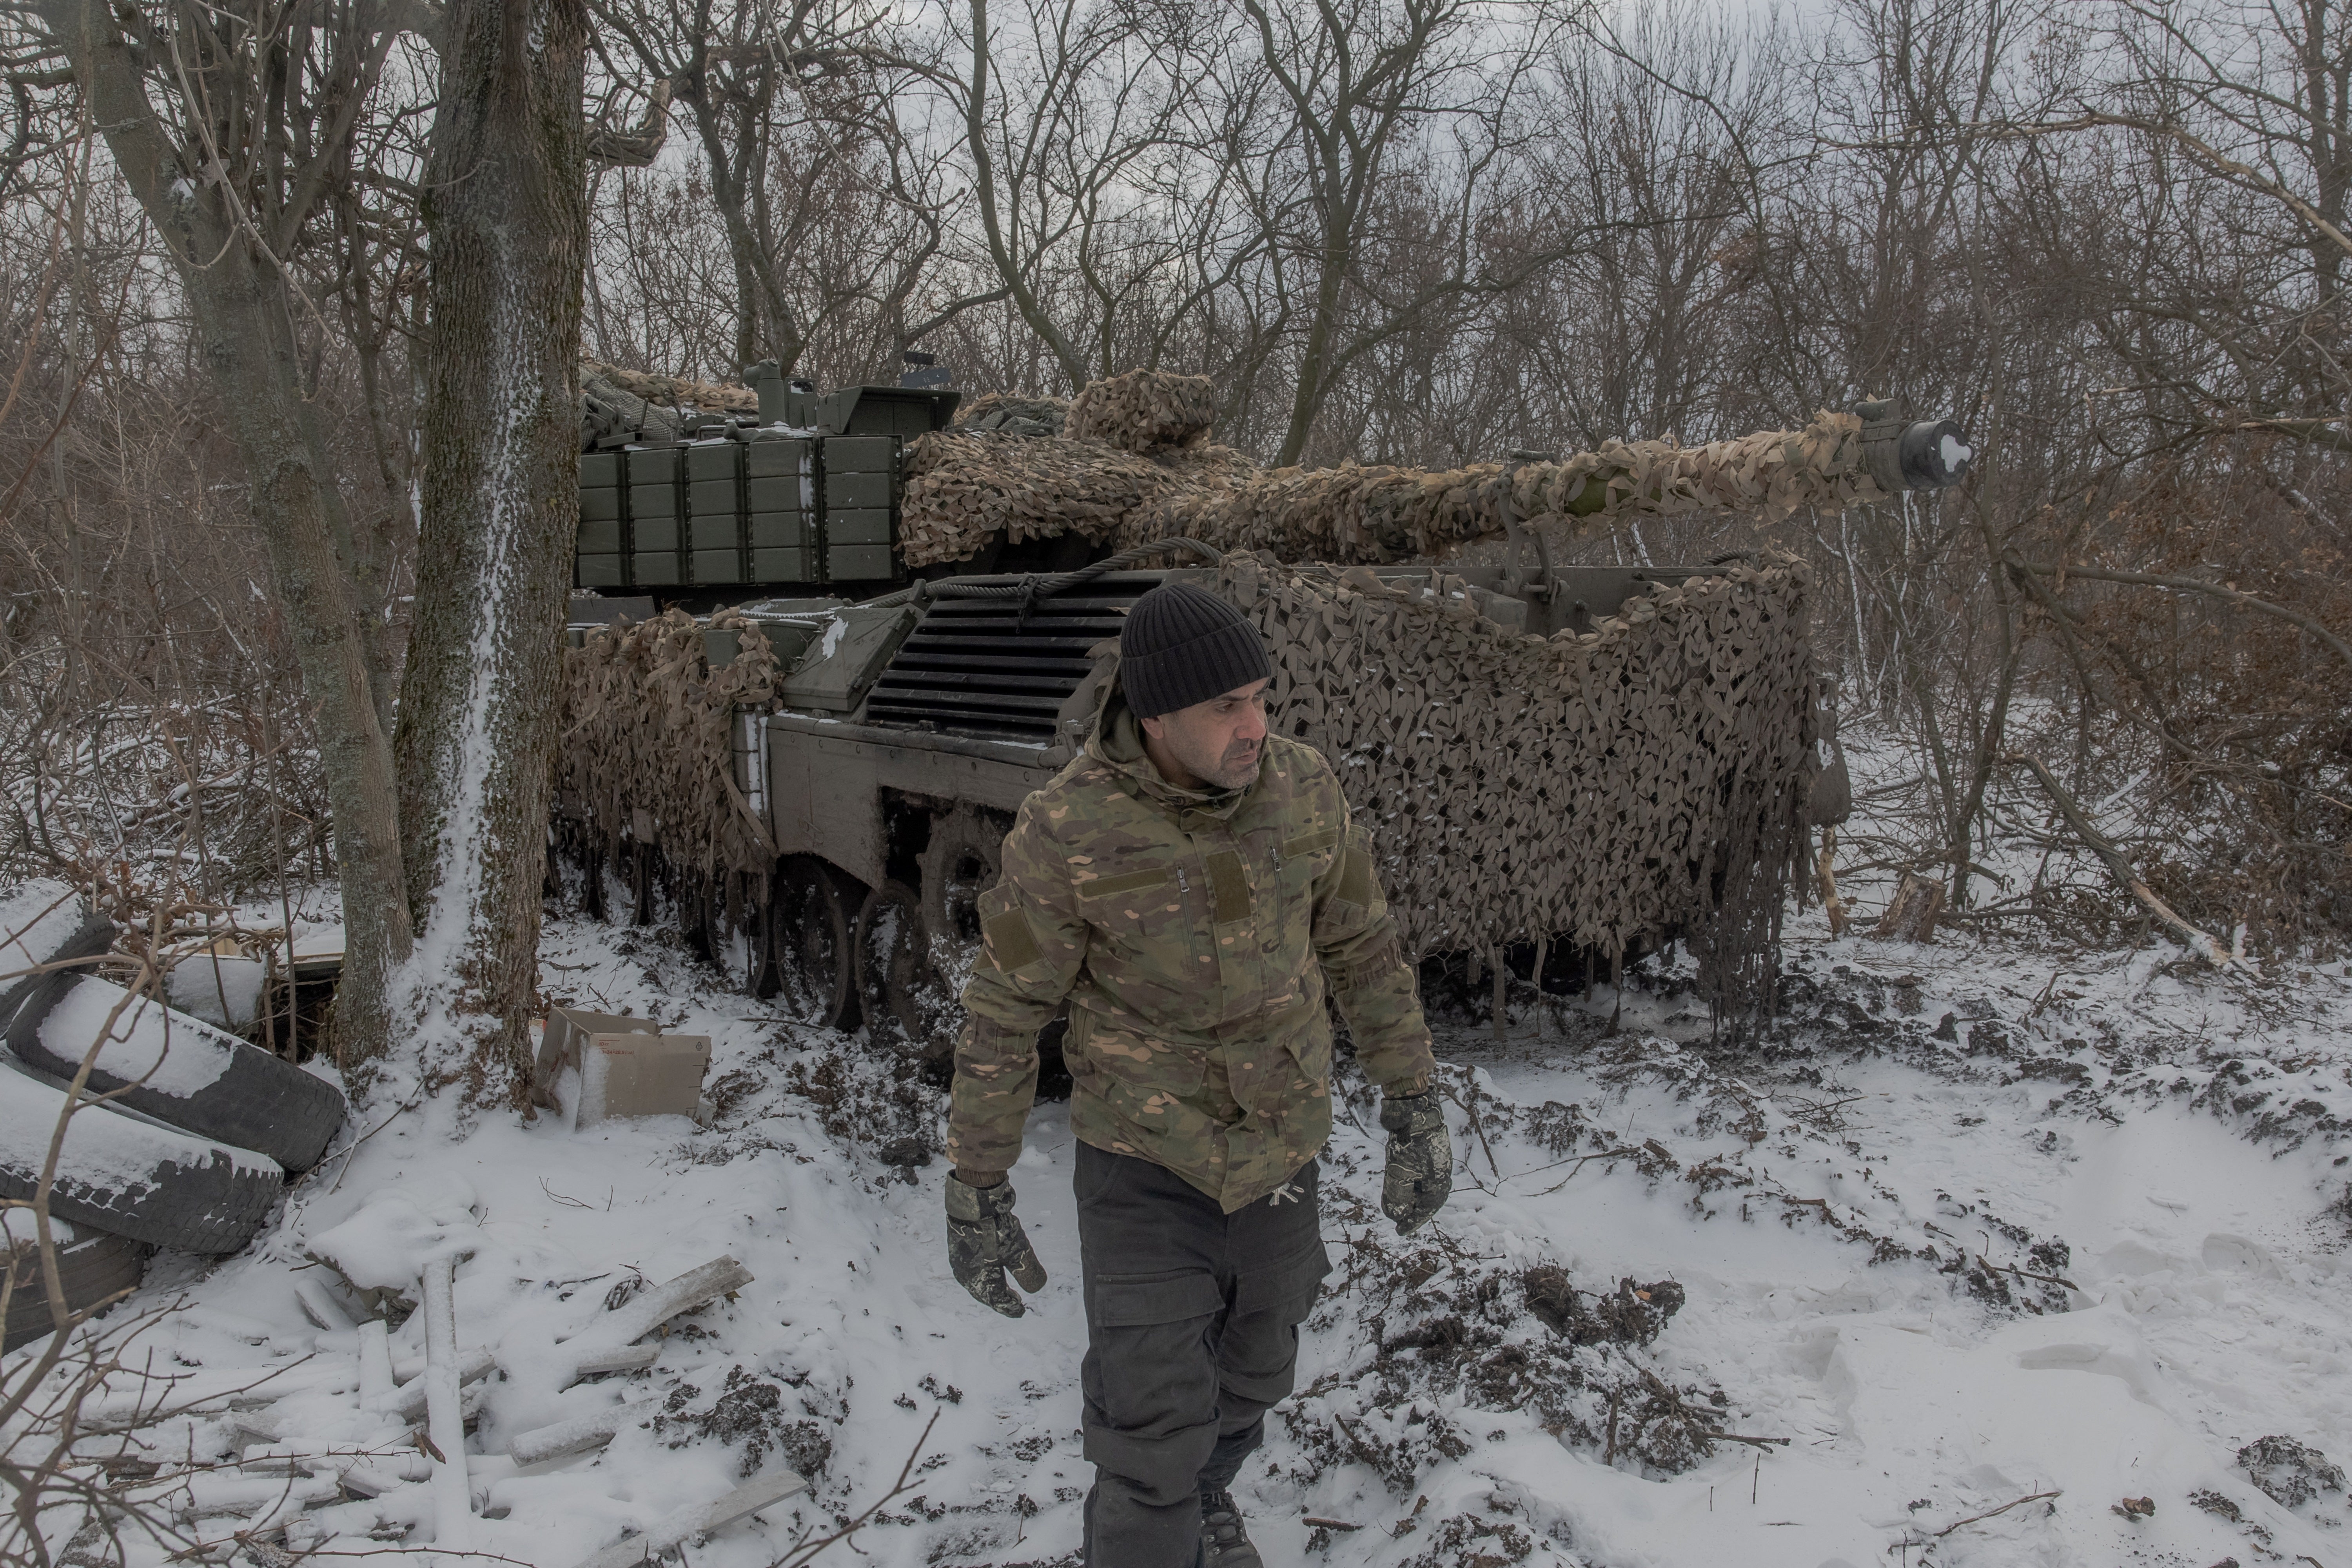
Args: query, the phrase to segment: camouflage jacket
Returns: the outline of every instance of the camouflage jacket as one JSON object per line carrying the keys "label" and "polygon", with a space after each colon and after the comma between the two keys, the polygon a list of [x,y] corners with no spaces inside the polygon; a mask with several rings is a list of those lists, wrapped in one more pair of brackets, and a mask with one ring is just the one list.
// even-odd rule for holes
{"label": "camouflage jacket", "polygon": [[1404,960],[1373,868],[1368,833],[1353,823],[1331,767],[1310,747],[1269,734],[1255,783],[1241,790],[1196,795],[1168,784],[1146,758],[1135,720],[1114,698],[1085,754],[1026,800],[1003,847],[1001,881],[981,900],[984,951],[962,994],[968,1017],[958,1048],[948,1153],[966,1172],[1006,1171],[1017,1158],[1036,1082],[1036,1031],[1069,1001],[1066,1059],[1076,1081],[1070,1117],[1082,1142],[1163,1164],[1233,1212],[1277,1187],[1328,1141],[1332,1040],[1324,998],[1337,998],[1369,1077],[1391,1094],[1422,1093],[1434,1067],[1412,968]]}

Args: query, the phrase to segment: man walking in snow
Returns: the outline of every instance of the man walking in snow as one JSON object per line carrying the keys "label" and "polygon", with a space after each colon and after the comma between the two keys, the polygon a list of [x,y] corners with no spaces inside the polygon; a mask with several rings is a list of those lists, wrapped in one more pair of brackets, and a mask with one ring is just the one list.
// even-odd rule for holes
{"label": "man walking in snow", "polygon": [[1450,1194],[1452,1147],[1434,1096],[1428,1030],[1373,868],[1369,841],[1318,752],[1267,731],[1265,697],[1272,671],[1259,634],[1229,604],[1197,587],[1170,583],[1137,601],[1119,635],[1119,679],[1081,757],[1025,802],[1003,847],[1002,880],[981,900],[985,952],[962,996],[969,1017],[957,1051],[946,1192],[951,1267],[977,1300],[1011,1317],[1024,1310],[1005,1274],[1034,1293],[1046,1278],[1013,1213],[1013,1168],[1037,1081],[1036,1033],[1066,1003],[1087,1350],[1082,1367],[1086,1455],[1097,1470],[1084,1512],[1087,1568],[1262,1568],[1227,1489],[1262,1439],[1265,1412],[1292,1390],[1298,1331],[1330,1266],[1319,1233],[1317,1162],[1331,1126],[1329,994],[1342,1010],[1390,1135],[1382,1207],[1403,1232],[1425,1223]]}

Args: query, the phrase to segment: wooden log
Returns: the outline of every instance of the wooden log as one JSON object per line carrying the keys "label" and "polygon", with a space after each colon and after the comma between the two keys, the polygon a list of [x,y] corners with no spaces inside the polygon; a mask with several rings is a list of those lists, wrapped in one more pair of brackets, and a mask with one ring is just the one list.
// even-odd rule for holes
{"label": "wooden log", "polygon": [[674,1318],[751,1282],[752,1276],[736,1260],[725,1255],[643,1293],[592,1322],[560,1345],[558,1352],[571,1363],[560,1383],[565,1385],[593,1373],[639,1369],[656,1360],[660,1346],[634,1343]]}
{"label": "wooden log", "polygon": [[424,1385],[434,1464],[431,1483],[435,1504],[435,1548],[440,1552],[468,1552],[473,1545],[473,1519],[466,1464],[460,1373],[454,1313],[454,1257],[445,1255],[427,1263],[422,1275],[428,1366],[419,1382]]}
{"label": "wooden log", "polygon": [[1822,846],[1817,863],[1818,885],[1832,938],[1843,936],[1850,922],[1849,912],[1840,894],[1834,877],[1834,857],[1836,843],[1835,826],[1824,826],[1822,829]]}
{"label": "wooden log", "polygon": [[510,1442],[509,1453],[518,1466],[528,1466],[603,1446],[622,1429],[649,1416],[660,1407],[657,1399],[626,1403],[522,1433]]}

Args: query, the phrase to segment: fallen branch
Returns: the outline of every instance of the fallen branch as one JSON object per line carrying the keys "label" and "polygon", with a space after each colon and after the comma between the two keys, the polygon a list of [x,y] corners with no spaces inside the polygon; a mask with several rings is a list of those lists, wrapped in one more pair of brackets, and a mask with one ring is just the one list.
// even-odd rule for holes
{"label": "fallen branch", "polygon": [[643,1293],[598,1318],[560,1345],[560,1352],[570,1363],[566,1384],[592,1373],[638,1369],[650,1364],[659,1354],[659,1345],[639,1346],[635,1342],[677,1316],[700,1307],[751,1282],[753,1277],[735,1259],[725,1255]]}
{"label": "fallen branch", "polygon": [[1306,1526],[1337,1531],[1344,1532],[1352,1532],[1363,1529],[1361,1525],[1318,1516],[1304,1516],[1300,1521]]}
{"label": "fallen branch", "polygon": [[2081,1288],[2063,1277],[2026,1270],[2011,1265],[1994,1265],[1980,1252],[1978,1256],[1980,1265],[1989,1272],[2008,1272],[2022,1278],[2054,1284],[2081,1294]]}
{"label": "fallen branch", "polygon": [[2009,752],[2004,760],[2031,769],[2069,826],[2106,867],[2110,874],[2179,942],[2201,956],[2218,971],[2241,963],[2244,954],[2224,947],[2217,938],[2191,924],[2162,900],[2144,880],[2119,847],[2103,834],[2092,823],[2082,806],[2039,760],[2020,752]]}
{"label": "fallen branch", "polygon": [[658,1401],[651,1399],[625,1404],[520,1434],[510,1442],[509,1454],[520,1468],[603,1446],[623,1428],[652,1415],[658,1407]]}
{"label": "fallen branch", "polygon": [[1981,1513],[1957,1521],[1933,1532],[1927,1539],[1940,1539],[1965,1526],[1991,1519],[2016,1508],[2038,1500],[2053,1500],[2063,1494],[2059,1489],[2025,1496]]}

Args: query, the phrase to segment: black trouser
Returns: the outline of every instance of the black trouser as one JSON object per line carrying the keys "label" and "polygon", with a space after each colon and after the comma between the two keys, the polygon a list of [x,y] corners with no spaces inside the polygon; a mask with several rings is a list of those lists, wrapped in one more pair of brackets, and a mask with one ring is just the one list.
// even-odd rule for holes
{"label": "black trouser", "polygon": [[1084,1450],[1097,1474],[1085,1508],[1087,1568],[1193,1568],[1200,1557],[1200,1493],[1227,1487],[1262,1440],[1265,1411],[1292,1392],[1298,1330],[1330,1265],[1319,1235],[1317,1163],[1309,1161],[1280,1192],[1231,1214],[1163,1166],[1079,1144],[1075,1178],[1089,1344],[1082,1367]]}

